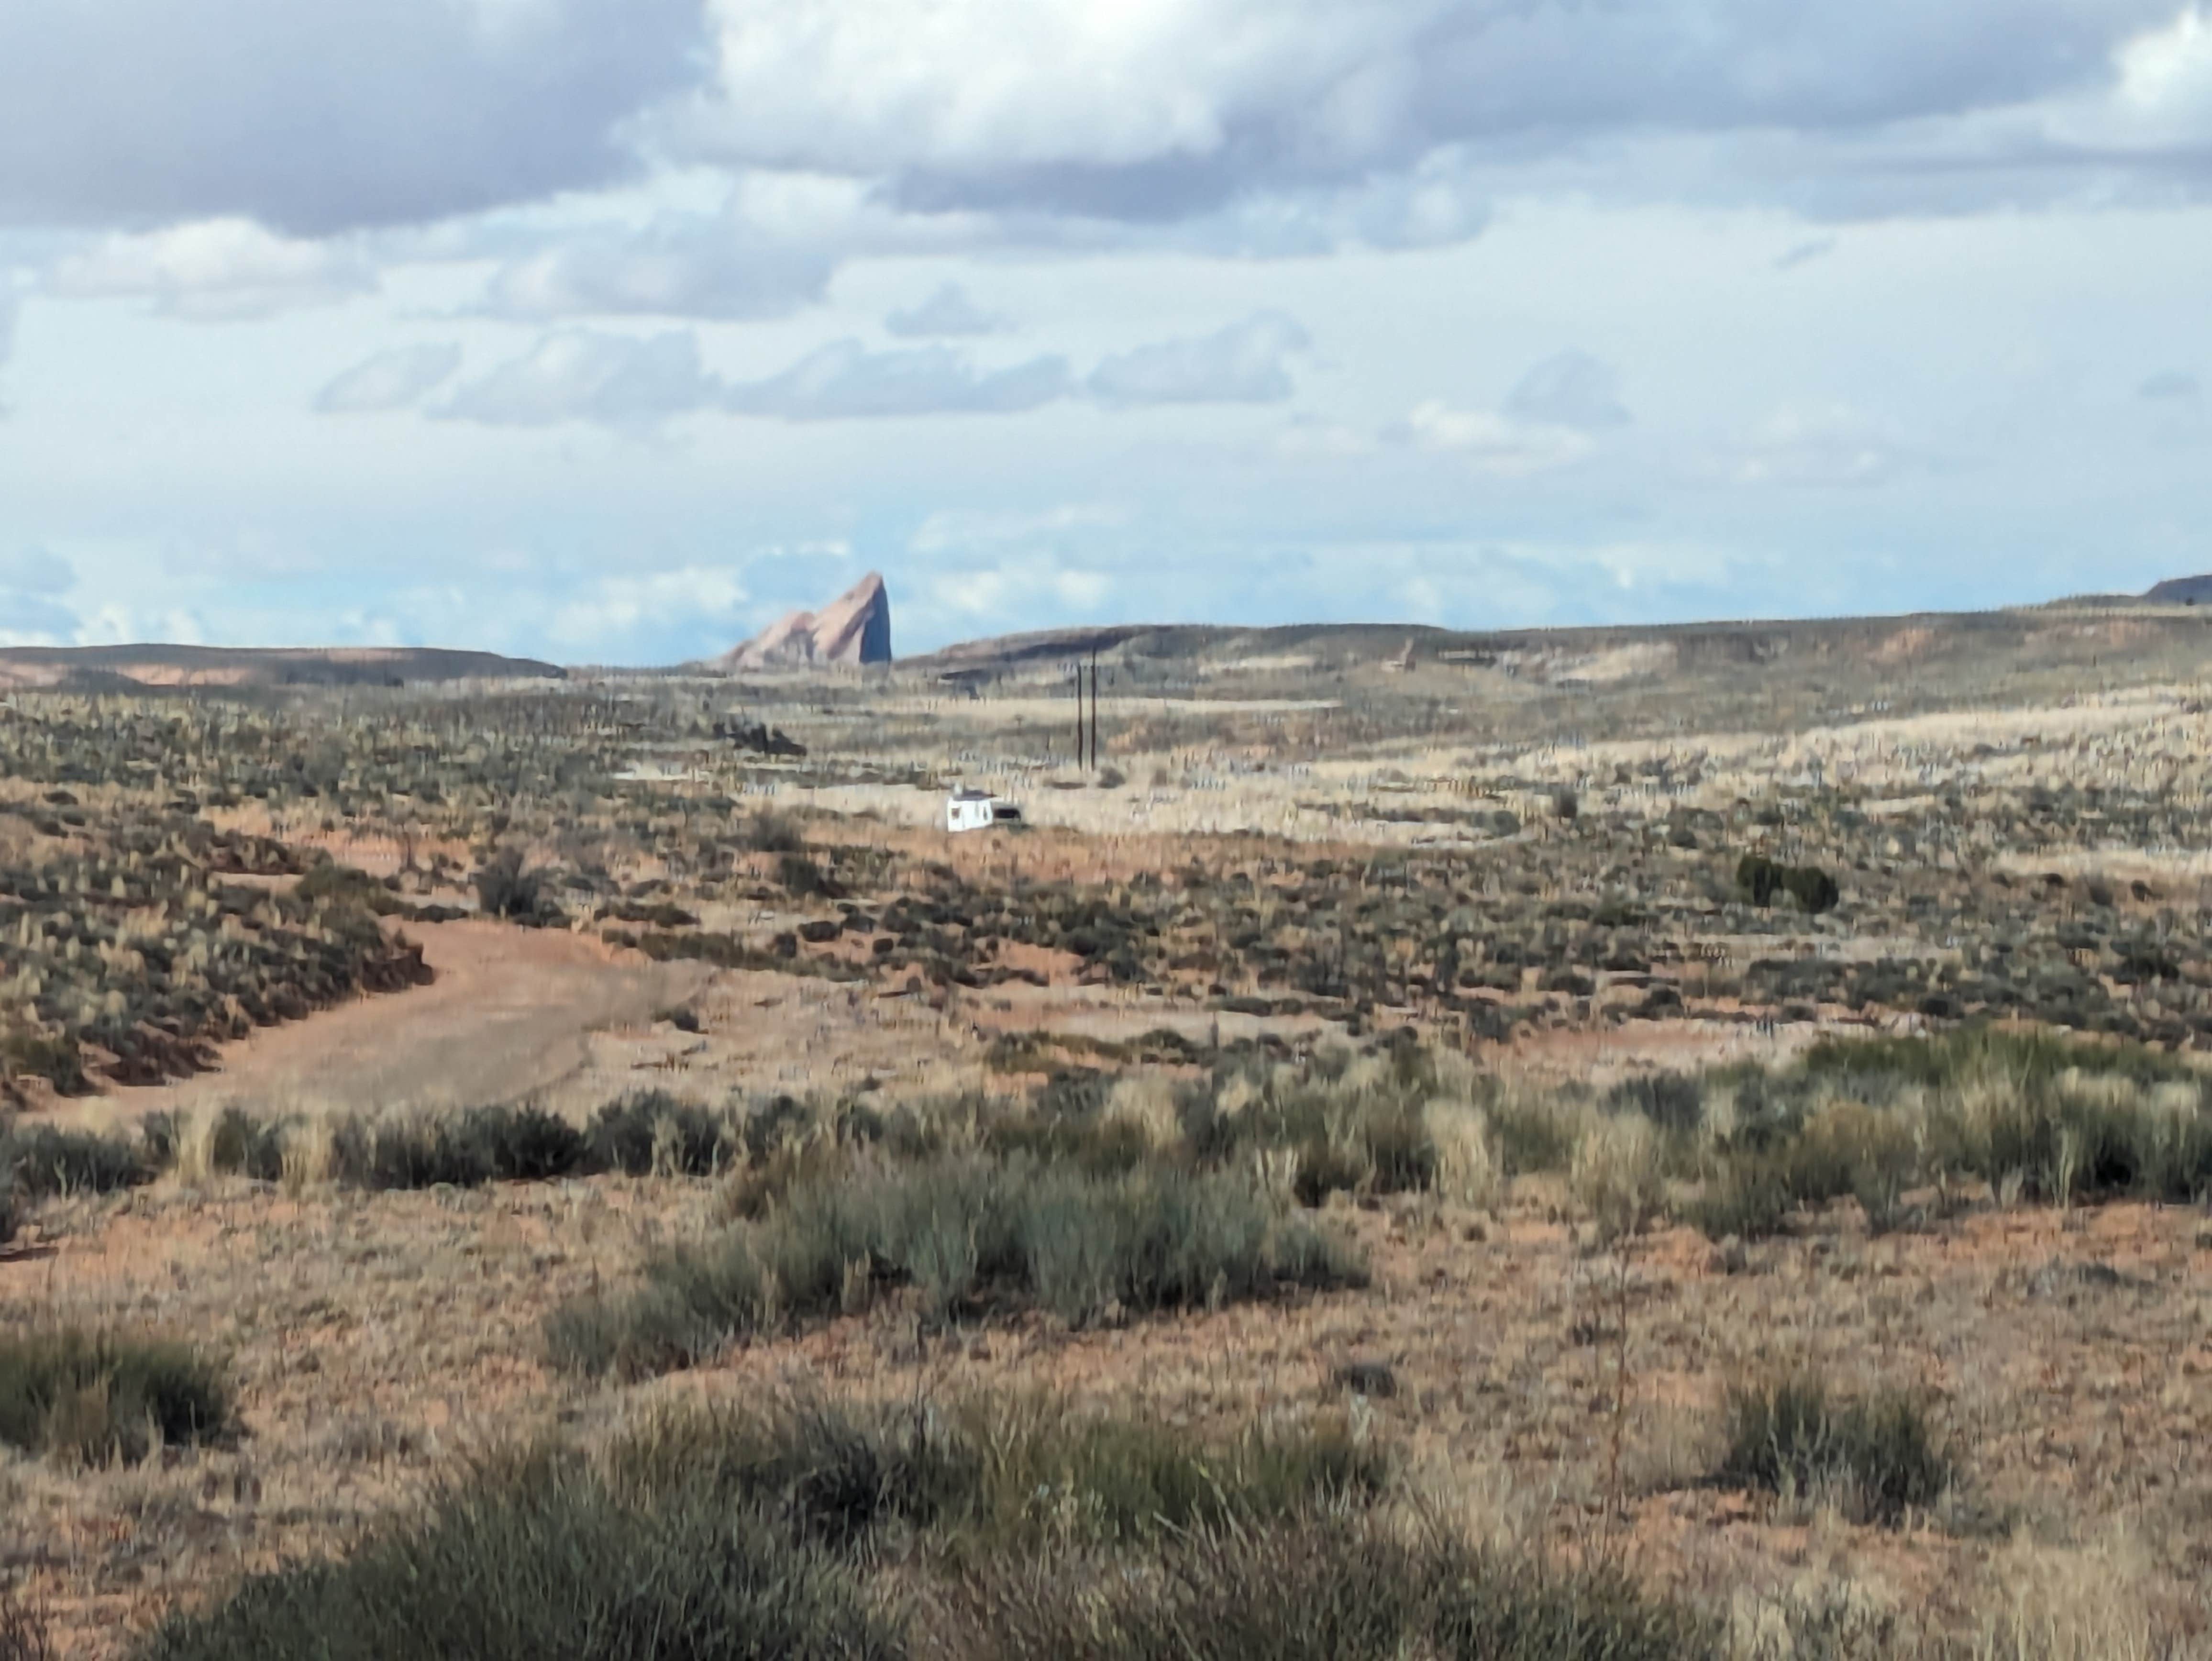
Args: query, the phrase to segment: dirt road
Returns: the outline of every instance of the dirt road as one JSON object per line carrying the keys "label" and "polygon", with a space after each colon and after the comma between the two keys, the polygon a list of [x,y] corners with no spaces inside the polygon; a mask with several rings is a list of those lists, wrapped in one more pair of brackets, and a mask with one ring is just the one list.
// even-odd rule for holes
{"label": "dirt road", "polygon": [[61,1106],[55,1117],[92,1123],[133,1120],[149,1111],[202,1110],[237,1102],[264,1113],[298,1110],[363,1113],[507,1102],[547,1095],[591,1065],[592,1033],[647,1024],[655,1012],[694,996],[712,972],[699,964],[653,964],[586,936],[474,920],[406,928],[437,976],[430,986],[362,999],[223,1047],[222,1069],[159,1086],[126,1089]]}

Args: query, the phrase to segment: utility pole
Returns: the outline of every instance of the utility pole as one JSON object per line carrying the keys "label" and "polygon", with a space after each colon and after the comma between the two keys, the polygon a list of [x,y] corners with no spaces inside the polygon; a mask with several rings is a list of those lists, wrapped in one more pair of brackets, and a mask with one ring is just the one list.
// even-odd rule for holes
{"label": "utility pole", "polygon": [[1097,730],[1098,721],[1099,684],[1097,654],[1094,648],[1091,660],[1091,765],[1095,771],[1099,765],[1098,735]]}

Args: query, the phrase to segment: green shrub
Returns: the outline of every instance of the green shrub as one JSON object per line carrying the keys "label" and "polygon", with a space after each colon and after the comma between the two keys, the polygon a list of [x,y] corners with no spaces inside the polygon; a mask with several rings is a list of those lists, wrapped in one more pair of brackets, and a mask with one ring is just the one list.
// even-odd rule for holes
{"label": "green shrub", "polygon": [[739,830],[739,843],[753,851],[781,854],[803,852],[805,847],[805,837],[795,819],[773,810],[763,809],[752,815]]}
{"label": "green shrub", "polygon": [[0,1130],[0,1189],[11,1185],[27,1197],[38,1198],[68,1193],[104,1193],[149,1182],[157,1173],[156,1164],[143,1144],[125,1136],[63,1129],[49,1125],[27,1127],[16,1123]]}
{"label": "green shrub", "polygon": [[586,1133],[590,1158],[594,1167],[634,1176],[663,1174],[715,1175],[727,1165],[732,1151],[732,1135],[726,1116],[657,1091],[632,1093],[601,1107]]}
{"label": "green shrub", "polygon": [[835,897],[835,888],[817,861],[806,853],[794,850],[781,853],[776,859],[776,881],[793,897]]}
{"label": "green shrub", "polygon": [[545,1332],[556,1363],[575,1370],[636,1376],[694,1364],[732,1340],[863,1305],[885,1284],[917,1287],[935,1319],[975,1306],[988,1293],[1040,1303],[1074,1324],[1133,1312],[1249,1299],[1293,1287],[1327,1289],[1364,1283],[1364,1266],[1346,1245],[1297,1219],[1279,1217],[1248,1181],[1156,1170],[1112,1179],[975,1157],[862,1169],[849,1177],[795,1187],[762,1221],[738,1224],[716,1241],[655,1260],[638,1291],[587,1300],[556,1312]]}
{"label": "green shrub", "polygon": [[2101,1043],[2051,1034],[1978,1028],[1929,1037],[1821,1041],[1795,1068],[1775,1074],[1731,1069],[1724,1077],[1736,1110],[1710,1194],[1723,1202],[1771,1208],[1776,1185],[1792,1204],[1820,1205],[1847,1196],[1856,1199],[1876,1232],[1898,1225],[1905,1189],[1952,1177],[1977,1177],[1996,1189],[2015,1181],[2027,1196],[2052,1201],[2129,1196],[2179,1203],[2212,1194],[2212,1119],[2203,1080],[2187,1061],[2138,1045]]}
{"label": "green shrub", "polygon": [[457,1134],[477,1147],[495,1180],[524,1182],[551,1180],[575,1174],[587,1169],[589,1149],[586,1135],[563,1119],[541,1108],[526,1105],[479,1108],[462,1115]]}
{"label": "green shrub", "polygon": [[210,1171],[245,1176],[258,1181],[276,1181],[283,1174],[283,1128],[280,1123],[259,1120],[234,1104],[223,1110],[210,1129],[207,1159]]}
{"label": "green shrub", "polygon": [[1703,1120],[1703,1086],[1697,1078],[1676,1073],[1664,1072],[1622,1079],[1608,1089],[1600,1099],[1601,1109],[1607,1113],[1640,1112],[1663,1130],[1679,1135],[1697,1131]]}
{"label": "green shrub", "polygon": [[1954,1469],[1917,1399],[1899,1391],[1886,1391],[1865,1399],[1839,1399],[1816,1377],[1801,1375],[1776,1382],[1731,1390],[1726,1406],[1726,1451],[1713,1478],[1721,1486],[1758,1489],[1790,1497],[1832,1499],[1857,1520],[1894,1524],[1909,1510],[1931,1507],[1952,1483]]}
{"label": "green shrub", "polygon": [[81,1048],[76,1039],[65,1034],[48,1035],[18,1031],[0,1038],[0,1065],[9,1077],[38,1077],[50,1082],[58,1094],[67,1097],[88,1093],[93,1088],[84,1071]]}
{"label": "green shrub", "polygon": [[1724,1653],[1718,1624],[1680,1603],[1649,1595],[1613,1571],[1557,1569],[1488,1557],[1437,1534],[1411,1541],[1362,1518],[1320,1514],[1267,1529],[1193,1530],[1169,1542],[1155,1572],[1133,1575],[1109,1562],[1085,1574],[1078,1565],[1012,1563],[973,1578],[950,1611],[945,1652],[989,1661],[1395,1661],[1412,1655],[1451,1661],[1702,1661]]}
{"label": "green shrub", "polygon": [[343,1179],[375,1189],[413,1189],[443,1185],[469,1187],[493,1181],[543,1181],[580,1173],[590,1168],[590,1147],[585,1133],[539,1107],[499,1105],[470,1109],[458,1114],[392,1119],[368,1126],[355,1119],[337,1128],[333,1165]]}
{"label": "green shrub", "polygon": [[694,1406],[658,1415],[611,1448],[606,1463],[620,1489],[643,1500],[693,1482],[707,1482],[734,1504],[763,1506],[811,1540],[849,1551],[891,1523],[927,1532],[942,1546],[984,1551],[1033,1550],[1047,1545],[1127,1543],[1188,1528],[1268,1521],[1313,1507],[1361,1504],[1380,1494],[1391,1475],[1388,1454],[1335,1422],[1209,1442],[1157,1421],[1079,1415],[1043,1396],[943,1407],[922,1402],[855,1406],[800,1393],[763,1405]]}
{"label": "green shrub", "polygon": [[424,1517],[389,1528],[343,1561],[295,1566],[252,1578],[209,1613],[173,1615],[142,1649],[144,1661],[374,1661],[401,1656],[502,1661],[892,1661],[906,1646],[869,1597],[853,1569],[753,1508],[732,1505],[708,1482],[685,1482],[641,1506],[618,1494],[578,1457],[544,1452],[446,1490]]}
{"label": "green shrub", "polygon": [[507,849],[498,851],[476,873],[473,880],[482,913],[487,916],[539,926],[561,921],[560,909],[545,891],[541,873],[526,871],[520,850]]}
{"label": "green shrub", "polygon": [[1782,1234],[1796,1203],[1785,1172],[1769,1157],[1752,1153],[1729,1160],[1698,1197],[1678,1207],[1678,1217],[1716,1242],[1733,1236],[1747,1241]]}
{"label": "green shrub", "polygon": [[2122,1077],[2139,1084],[2197,1081],[2200,1076],[2186,1059],[2137,1043],[2100,1042],[2041,1030],[2013,1031],[1983,1025],[1936,1036],[1820,1039],[1806,1052],[1799,1066],[1808,1077],[1836,1080],[1849,1094],[1880,1100],[1873,1092],[1909,1083],[1932,1088],[1954,1088],[1971,1081],[2000,1079],[2025,1092],[2040,1093],[2070,1072]]}
{"label": "green shrub", "polygon": [[0,1441],[33,1452],[49,1452],[88,1463],[143,1458],[157,1442],[179,1445],[216,1438],[229,1426],[230,1396],[220,1369],[186,1345],[58,1327],[0,1335]]}
{"label": "green shrub", "polygon": [[1840,902],[1840,890],[1832,875],[1816,867],[1790,867],[1756,854],[1746,854],[1740,861],[1736,873],[1736,885],[1755,907],[1769,908],[1779,894],[1788,893],[1805,913],[1814,916],[1833,909]]}

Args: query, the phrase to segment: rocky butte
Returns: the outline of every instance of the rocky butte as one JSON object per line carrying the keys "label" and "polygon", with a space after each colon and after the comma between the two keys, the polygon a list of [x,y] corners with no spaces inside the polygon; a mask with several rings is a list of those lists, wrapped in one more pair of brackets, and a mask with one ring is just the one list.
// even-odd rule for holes
{"label": "rocky butte", "polygon": [[818,612],[793,611],[722,658],[718,666],[726,671],[819,664],[865,665],[892,661],[890,610],[886,586],[881,575],[872,571],[850,590]]}

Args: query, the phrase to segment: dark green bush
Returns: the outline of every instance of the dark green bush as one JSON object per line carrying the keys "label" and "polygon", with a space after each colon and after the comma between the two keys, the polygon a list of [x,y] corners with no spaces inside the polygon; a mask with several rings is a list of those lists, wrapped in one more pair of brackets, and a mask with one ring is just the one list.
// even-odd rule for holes
{"label": "dark green bush", "polygon": [[784,854],[803,852],[805,847],[803,833],[796,822],[787,815],[764,809],[752,815],[739,830],[740,844],[756,852]]}
{"label": "dark green bush", "polygon": [[1764,909],[1770,907],[1779,894],[1788,893],[1808,915],[1816,915],[1833,909],[1840,901],[1840,889],[1832,877],[1817,867],[1788,867],[1757,854],[1747,854],[1739,861],[1735,884],[1753,905]]}
{"label": "dark green bush", "polygon": [[973,1157],[868,1170],[794,1188],[763,1220],[738,1225],[716,1241],[657,1259],[636,1292],[586,1300],[556,1312],[546,1330],[556,1363],[580,1371],[638,1376],[694,1364],[732,1340],[863,1305],[884,1285],[915,1286],[938,1319],[1002,1296],[1039,1303],[1075,1324],[1133,1312],[1253,1299],[1293,1287],[1327,1289],[1364,1283],[1364,1268],[1348,1246],[1297,1218],[1279,1218],[1246,1181],[1166,1170],[1105,1178]]}
{"label": "dark green bush", "polygon": [[589,1148],[585,1134],[562,1118],[543,1109],[527,1104],[520,1106],[498,1106],[473,1110],[462,1116],[457,1132],[478,1148],[495,1180],[526,1182],[550,1180],[575,1174],[587,1169]]}
{"label": "dark green bush", "polygon": [[84,1071],[80,1044],[70,1036],[16,1032],[0,1038],[0,1064],[10,1077],[40,1077],[52,1085],[58,1093],[65,1097],[86,1094],[93,1088]]}
{"label": "dark green bush", "polygon": [[635,1176],[656,1174],[714,1175],[726,1166],[734,1150],[727,1116],[656,1090],[628,1095],[601,1107],[586,1133],[591,1159],[595,1167]]}
{"label": "dark green bush", "polygon": [[590,1146],[584,1133],[548,1111],[531,1105],[471,1108],[456,1115],[388,1120],[368,1127],[356,1120],[340,1127],[337,1138],[336,1169],[344,1179],[376,1189],[412,1189],[441,1185],[473,1186],[493,1181],[539,1181],[580,1173],[589,1167]]}
{"label": "dark green bush", "polygon": [[534,926],[546,926],[563,922],[562,909],[549,892],[542,873],[525,870],[522,853],[512,848],[497,851],[475,874],[473,880],[482,915]]}
{"label": "dark green bush", "polygon": [[1123,1544],[1191,1527],[1264,1522],[1316,1506],[1360,1504],[1381,1494],[1391,1474],[1388,1454],[1334,1421],[1296,1431],[1255,1432],[1218,1444],[1154,1421],[1077,1415],[1041,1396],[944,1407],[925,1402],[854,1406],[800,1393],[763,1405],[699,1406],[653,1419],[613,1446],[607,1464],[623,1491],[647,1497],[703,1481],[736,1504],[761,1506],[813,1541],[850,1550],[891,1523],[927,1532],[941,1544],[997,1551],[1054,1543]]}
{"label": "dark green bush", "polygon": [[423,1518],[391,1528],[343,1561],[301,1565],[253,1577],[208,1614],[172,1615],[140,1652],[144,1661],[381,1661],[399,1657],[507,1661],[888,1661],[905,1654],[905,1644],[869,1598],[852,1568],[704,1482],[684,1482],[641,1505],[616,1492],[578,1457],[545,1452],[447,1490]]}
{"label": "dark green bush", "polygon": [[229,1425],[231,1396],[219,1368],[187,1346],[161,1341],[58,1327],[0,1335],[0,1441],[33,1452],[49,1452],[89,1463],[143,1458],[158,1439],[178,1445],[218,1437]]}
{"label": "dark green bush", "polygon": [[808,854],[799,851],[787,851],[779,855],[776,862],[777,882],[793,897],[833,897],[833,887],[819,864]]}
{"label": "dark green bush", "polygon": [[0,1189],[11,1186],[27,1197],[39,1198],[67,1193],[105,1193],[150,1182],[159,1169],[145,1146],[135,1139],[87,1131],[66,1130],[49,1125],[25,1126],[18,1123],[0,1129]]}
{"label": "dark green bush", "polygon": [[1801,1375],[1730,1391],[1725,1409],[1727,1447],[1713,1480],[1718,1484],[1802,1498],[1829,1497],[1857,1520],[1894,1524],[1909,1510],[1931,1507],[1951,1484],[1954,1472],[1917,1399],[1900,1391],[1886,1391],[1864,1399],[1838,1397],[1815,1376]]}
{"label": "dark green bush", "polygon": [[1732,1069],[1724,1076],[1737,1111],[1703,1204],[1685,1214],[1732,1232],[1726,1213],[1738,1208],[1772,1213],[1853,1196],[1877,1232],[1907,1220],[1906,1189],[1964,1177],[2050,1201],[2127,1196],[2190,1203],[2212,1193],[2212,1122],[2201,1079],[2187,1061],[2138,1045],[1981,1028],[1926,1037],[1821,1041],[1794,1068],[1772,1074]]}
{"label": "dark green bush", "polygon": [[1984,1025],[1934,1036],[1820,1039],[1806,1052],[1800,1065],[1806,1075],[1839,1080],[1855,1095],[1881,1100],[1868,1092],[1909,1083],[1933,1088],[1954,1087],[1969,1080],[2001,1078],[2029,1092],[2045,1091],[2067,1072],[2118,1076],[2139,1084],[2197,1080],[2200,1076],[2187,1060],[2139,1043],[2101,1042],[2042,1030],[2011,1030]]}
{"label": "dark green bush", "polygon": [[1699,1079],[1677,1073],[1665,1072],[1624,1078],[1608,1089],[1600,1100],[1601,1110],[1611,1113],[1637,1111],[1653,1121],[1661,1129],[1682,1135],[1697,1130],[1703,1120],[1704,1089]]}
{"label": "dark green bush", "polygon": [[1364,1519],[1322,1514],[1266,1530],[1193,1530],[1168,1544],[1154,1573],[1131,1575],[1114,1563],[1012,1562],[972,1579],[946,1611],[945,1652],[989,1661],[1395,1661],[1415,1655],[1445,1661],[1703,1661],[1725,1653],[1718,1625],[1684,1604],[1650,1595],[1613,1571],[1558,1569],[1491,1558],[1437,1535],[1411,1542]]}
{"label": "dark green bush", "polygon": [[1768,1238],[1783,1232],[1796,1203],[1784,1171],[1771,1158],[1748,1153],[1729,1161],[1697,1198],[1683,1204],[1678,1210],[1679,1218],[1715,1241],[1734,1237],[1747,1240]]}
{"label": "dark green bush", "polygon": [[275,1181],[282,1176],[283,1130],[279,1123],[256,1119],[243,1109],[234,1105],[225,1108],[211,1127],[208,1153],[210,1168],[216,1171],[240,1175],[259,1181]]}

